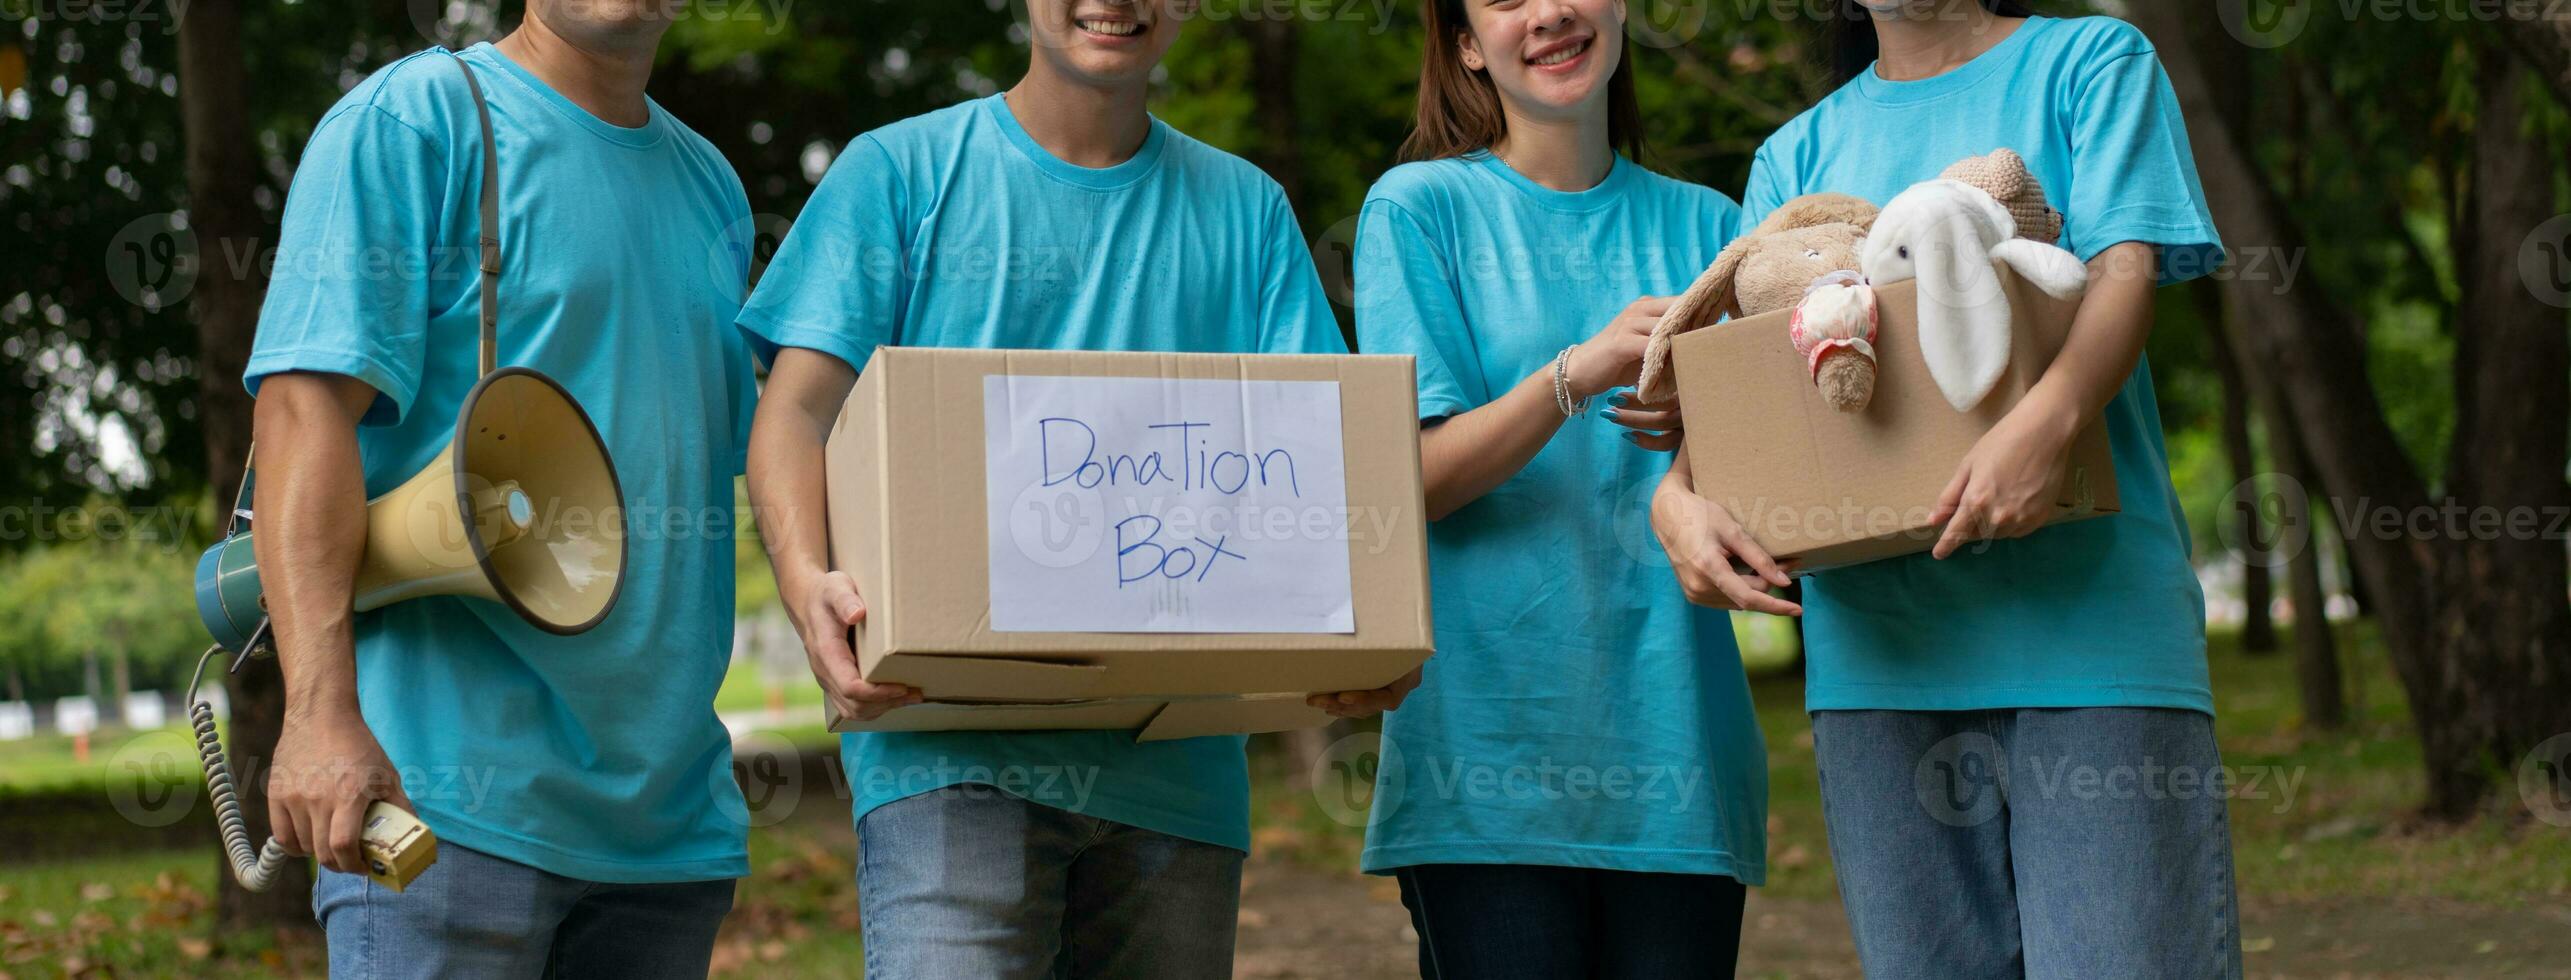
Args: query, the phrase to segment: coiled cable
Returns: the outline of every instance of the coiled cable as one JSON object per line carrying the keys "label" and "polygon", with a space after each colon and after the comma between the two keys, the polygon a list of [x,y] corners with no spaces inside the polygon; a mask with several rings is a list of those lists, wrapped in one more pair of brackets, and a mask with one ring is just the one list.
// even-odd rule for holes
{"label": "coiled cable", "polygon": [[253,892],[265,891],[288,856],[275,839],[269,838],[261,848],[254,850],[216,727],[211,704],[196,695],[207,665],[222,648],[210,646],[201,656],[187,691],[188,713],[222,837],[223,847],[235,877],[242,887]]}

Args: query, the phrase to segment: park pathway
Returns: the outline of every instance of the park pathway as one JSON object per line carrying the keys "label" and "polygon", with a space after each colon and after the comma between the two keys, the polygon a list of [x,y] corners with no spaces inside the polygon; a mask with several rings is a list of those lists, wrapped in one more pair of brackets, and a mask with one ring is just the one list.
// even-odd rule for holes
{"label": "park pathway", "polygon": [[[2251,980],[2439,980],[2488,977],[2571,980],[2571,903],[2498,909],[2430,901],[2392,903],[2347,901],[2249,905],[2244,914],[2246,973]],[[1414,936],[1391,880],[1330,873],[1276,861],[1254,860],[1246,871],[1235,976],[1246,980],[1409,978],[1417,976]],[[1740,977],[1853,980],[1862,977],[1836,901],[1767,898],[1753,891],[1746,917]]]}

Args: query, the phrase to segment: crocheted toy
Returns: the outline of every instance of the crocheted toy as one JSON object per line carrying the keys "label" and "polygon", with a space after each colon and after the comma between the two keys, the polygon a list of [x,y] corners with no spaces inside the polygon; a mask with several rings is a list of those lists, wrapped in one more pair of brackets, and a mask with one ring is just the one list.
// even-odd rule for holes
{"label": "crocheted toy", "polygon": [[1714,322],[1725,314],[1745,317],[1787,308],[1795,309],[1792,331],[1797,350],[1803,353],[1826,400],[1843,411],[1861,409],[1871,397],[1874,380],[1872,346],[1875,308],[1872,291],[1857,274],[1860,244],[1877,218],[1877,207],[1865,200],[1844,194],[1820,193],[1795,198],[1780,205],[1747,234],[1730,243],[1660,319],[1647,345],[1636,393],[1642,401],[1662,401],[1670,397],[1669,345],[1676,335]]}
{"label": "crocheted toy", "polygon": [[1968,410],[1988,394],[2008,366],[2012,338],[2011,307],[1993,264],[2002,261],[2046,294],[2068,300],[2086,289],[2086,267],[2072,254],[2048,242],[2022,237],[2017,212],[2027,212],[2046,235],[2059,235],[2060,216],[2042,205],[2042,191],[2017,154],[2004,149],[1960,163],[1948,173],[1962,172],[1972,180],[1944,177],[1910,186],[1886,204],[1859,250],[1859,270],[1876,287],[1917,278],[1919,346],[1932,378],[1956,410]]}
{"label": "crocheted toy", "polygon": [[1952,165],[1940,174],[1940,178],[1956,180],[1983,190],[2008,211],[2016,223],[2017,236],[2046,244],[2058,244],[2063,227],[2063,215],[2048,204],[2042,187],[2020,156],[2010,148],[2000,148],[1987,155],[1966,158]]}

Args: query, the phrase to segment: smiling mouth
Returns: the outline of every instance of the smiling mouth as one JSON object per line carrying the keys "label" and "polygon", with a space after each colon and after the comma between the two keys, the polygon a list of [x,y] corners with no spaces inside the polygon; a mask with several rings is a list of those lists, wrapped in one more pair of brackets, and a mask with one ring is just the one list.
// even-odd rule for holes
{"label": "smiling mouth", "polygon": [[1529,64],[1541,67],[1549,67],[1566,63],[1585,53],[1592,44],[1594,39],[1583,39],[1551,49],[1542,55],[1526,59]]}
{"label": "smiling mouth", "polygon": [[1137,36],[1147,31],[1147,26],[1138,22],[1122,20],[1088,19],[1075,20],[1075,25],[1085,32],[1103,36],[1120,38]]}

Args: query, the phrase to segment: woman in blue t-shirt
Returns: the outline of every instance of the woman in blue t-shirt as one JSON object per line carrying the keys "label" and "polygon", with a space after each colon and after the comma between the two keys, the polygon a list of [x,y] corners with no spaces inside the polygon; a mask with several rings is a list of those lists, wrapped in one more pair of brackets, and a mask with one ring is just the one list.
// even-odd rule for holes
{"label": "woman in blue t-shirt", "polygon": [[[1959,160],[2005,147],[2021,154],[2064,220],[2060,243],[2089,265],[2092,281],[2062,352],[2028,394],[1963,459],[1940,507],[1948,529],[1931,553],[1818,573],[1806,580],[1809,705],[1828,828],[1843,900],[1870,977],[2225,977],[2240,971],[2227,819],[2204,652],[2203,606],[2171,480],[2144,348],[2155,286],[2210,272],[2222,254],[2199,188],[2180,111],[2151,45],[2127,23],[2106,17],[2059,20],[1966,0],[1843,0],[1835,29],[1843,86],[1773,134],[1757,153],[1745,202],[1752,220],[1796,195],[1827,190],[1883,201]],[[2121,513],[2045,527],[2071,438],[2094,419],[2110,434]]]}
{"label": "woman in blue t-shirt", "polygon": [[[1646,171],[1630,160],[1641,140],[1620,0],[1431,0],[1416,129],[1362,208],[1357,246],[1356,330],[1361,350],[1416,357],[1437,648],[1414,695],[1388,718],[1363,868],[1397,875],[1420,938],[1423,973],[1445,977],[1704,976],[1730,974],[1745,887],[1764,879],[1765,756],[1726,614],[1688,605],[1647,520],[1677,440],[1672,408],[1609,396],[1634,383],[1647,334],[1662,311],[1740,229],[1738,206],[1717,192]],[[1794,613],[1754,578],[1730,577],[1737,601],[1767,612]],[[1786,578],[1752,549],[1740,555],[1777,585]]]}

